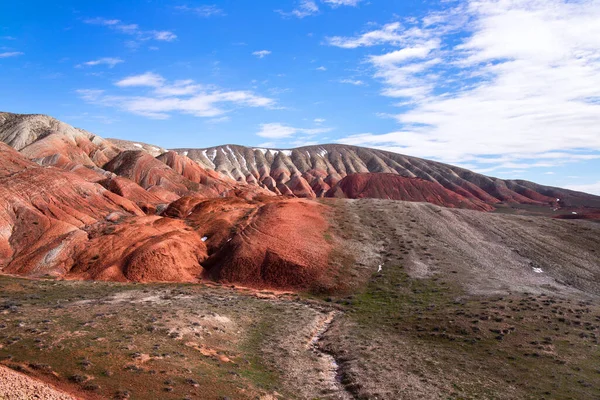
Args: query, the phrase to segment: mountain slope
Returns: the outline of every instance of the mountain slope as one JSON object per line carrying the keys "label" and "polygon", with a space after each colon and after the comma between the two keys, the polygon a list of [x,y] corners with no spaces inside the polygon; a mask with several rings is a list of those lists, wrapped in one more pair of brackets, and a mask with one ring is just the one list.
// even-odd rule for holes
{"label": "mountain slope", "polygon": [[[304,197],[321,197],[341,192],[337,189],[331,190],[346,176],[356,173],[384,173],[436,183],[465,199],[464,204],[474,203],[477,205],[468,207],[477,209],[480,202],[492,205],[500,203],[508,203],[573,207],[600,207],[600,197],[564,189],[549,187],[521,180],[503,180],[475,173],[465,169],[437,162],[384,151],[353,146],[330,144],[304,147],[288,150],[281,150],[257,148],[229,145],[200,149],[173,149],[177,153],[187,156],[205,168],[212,169],[239,182],[263,186],[277,193],[291,193]],[[366,194],[353,193],[353,197],[370,197]],[[393,199],[412,200],[406,197],[389,197]],[[419,185],[418,180],[412,185]],[[423,201],[417,197],[415,201]]]}

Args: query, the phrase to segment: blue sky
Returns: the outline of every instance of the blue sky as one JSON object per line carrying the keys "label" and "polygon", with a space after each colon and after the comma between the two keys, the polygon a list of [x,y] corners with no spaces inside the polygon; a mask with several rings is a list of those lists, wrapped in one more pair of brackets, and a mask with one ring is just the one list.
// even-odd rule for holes
{"label": "blue sky", "polygon": [[285,148],[318,143],[343,143],[380,148],[455,164],[494,176],[522,179],[600,193],[600,0],[485,0],[401,1],[381,0],[199,1],[157,0],[84,2],[59,0],[4,3],[0,15],[0,111],[47,114],[100,135],[150,143],[166,147],[205,147],[227,143]]}

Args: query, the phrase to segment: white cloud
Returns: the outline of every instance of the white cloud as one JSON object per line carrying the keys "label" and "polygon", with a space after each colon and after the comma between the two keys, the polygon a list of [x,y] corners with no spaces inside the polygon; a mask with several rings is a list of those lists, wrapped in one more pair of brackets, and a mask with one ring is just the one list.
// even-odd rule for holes
{"label": "white cloud", "polygon": [[127,24],[117,19],[92,18],[84,20],[85,23],[95,25],[105,26],[113,30],[120,32],[124,34],[136,36],[136,39],[140,41],[152,40],[163,41],[174,41],[177,37],[173,32],[164,30],[143,30],[136,24]]}
{"label": "white cloud", "polygon": [[81,64],[79,64],[75,67],[89,66],[106,65],[110,68],[112,68],[118,64],[124,62],[123,60],[119,58],[105,57],[106,58],[102,58],[95,60],[88,61]]}
{"label": "white cloud", "polygon": [[354,85],[356,86],[360,86],[365,85],[365,82],[361,80],[346,79],[342,79],[338,82],[342,83]]}
{"label": "white cloud", "polygon": [[407,154],[453,162],[483,162],[486,158],[496,165],[489,168],[511,167],[509,162],[527,168],[571,162],[599,156],[600,148],[600,38],[600,3],[596,0],[474,0],[454,2],[450,8],[404,25],[396,22],[354,37],[334,37],[328,39],[328,44],[348,49],[385,45],[394,47],[364,59],[373,68],[373,76],[382,82],[382,95],[401,99],[402,111],[394,116],[401,126],[397,131],[383,134],[359,134],[340,139],[344,143],[381,147]]}
{"label": "white cloud", "polygon": [[316,70],[321,71],[326,71],[327,69],[326,67],[322,66],[318,67],[317,66]]}
{"label": "white cloud", "polygon": [[317,124],[321,124],[326,121],[325,119],[321,118],[315,118],[313,121]]}
{"label": "white cloud", "polygon": [[181,11],[190,12],[205,18],[213,16],[222,16],[226,15],[224,11],[215,5],[203,5],[196,7],[190,7],[186,5],[181,6],[176,6],[175,8]]}
{"label": "white cloud", "polygon": [[169,31],[151,31],[155,40],[164,41],[172,41],[176,39],[177,37],[175,34]]}
{"label": "white cloud", "polygon": [[327,43],[333,46],[350,49],[361,47],[367,47],[389,43],[393,45],[399,45],[406,39],[406,34],[402,31],[403,27],[399,22],[396,22],[385,25],[380,29],[368,32],[355,37],[346,37],[336,36],[327,38]]}
{"label": "white cloud", "polygon": [[350,6],[355,7],[363,0],[322,0],[326,3],[335,8],[341,6]]}
{"label": "white cloud", "polygon": [[279,123],[269,123],[260,125],[260,130],[257,134],[258,136],[266,138],[275,139],[286,138],[292,136],[297,133],[297,129],[290,126],[283,125]]}
{"label": "white cloud", "polygon": [[566,188],[569,189],[582,192],[598,195],[600,195],[600,181],[597,182],[588,184],[567,185]]}
{"label": "white cloud", "polygon": [[259,58],[263,58],[268,55],[271,54],[271,51],[267,50],[262,50],[258,51],[255,51],[251,54],[258,57]]}
{"label": "white cloud", "polygon": [[20,56],[24,54],[23,52],[2,52],[4,53],[0,53],[0,58],[4,58],[15,57]]}
{"label": "white cloud", "polygon": [[431,52],[433,50],[439,47],[439,42],[432,40],[422,44],[412,47],[407,47],[388,53],[382,55],[372,56],[368,57],[372,63],[379,66],[394,65],[404,62],[411,59],[422,59],[428,56]]}
{"label": "white cloud", "polygon": [[161,75],[151,72],[147,72],[139,75],[131,76],[127,77],[115,83],[115,85],[122,87],[140,86],[159,87],[164,84],[165,80]]}
{"label": "white cloud", "polygon": [[285,12],[281,10],[274,10],[283,16],[293,16],[299,18],[303,18],[317,14],[320,11],[315,1],[311,0],[300,0],[298,7],[289,12]]}
{"label": "white cloud", "polygon": [[182,80],[168,83],[166,79],[155,73],[148,72],[140,75],[127,77],[115,83],[116,87],[129,88],[146,88],[147,92],[140,95],[108,95],[104,90],[82,89],[77,91],[81,98],[87,102],[109,107],[114,107],[135,114],[157,119],[167,119],[174,113],[188,114],[199,117],[208,117],[213,118],[222,116],[235,107],[271,107],[275,104],[272,99],[260,96],[248,91],[229,91],[210,86],[198,84],[191,80]]}
{"label": "white cloud", "polygon": [[283,124],[279,123],[267,123],[265,124],[261,124],[259,132],[256,133],[258,136],[270,139],[282,139],[289,138],[293,136],[298,134],[311,135],[328,132],[332,130],[331,128],[298,128]]}

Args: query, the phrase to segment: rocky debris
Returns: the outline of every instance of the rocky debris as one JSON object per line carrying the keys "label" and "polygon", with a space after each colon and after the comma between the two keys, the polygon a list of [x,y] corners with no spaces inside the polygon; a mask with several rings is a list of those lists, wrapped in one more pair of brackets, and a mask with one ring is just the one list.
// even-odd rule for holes
{"label": "rocky debris", "polygon": [[53,388],[49,385],[0,365],[0,398],[4,400],[18,400],[33,399],[56,400],[75,400],[75,398],[65,393]]}

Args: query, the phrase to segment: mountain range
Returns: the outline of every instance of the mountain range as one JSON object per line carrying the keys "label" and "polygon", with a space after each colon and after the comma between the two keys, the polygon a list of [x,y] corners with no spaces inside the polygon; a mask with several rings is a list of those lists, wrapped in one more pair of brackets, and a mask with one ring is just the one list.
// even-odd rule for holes
{"label": "mountain range", "polygon": [[502,180],[438,162],[372,149],[341,145],[317,145],[285,150],[227,145],[202,149],[165,149],[158,146],[115,139],[105,139],[47,116],[0,113],[0,271],[11,274],[125,281],[194,281],[205,278],[262,286],[301,287],[314,284],[333,285],[327,275],[332,242],[322,238],[329,236],[327,201],[312,201],[317,198],[355,199],[370,198],[430,203],[436,206],[467,209],[483,212],[526,210],[563,218],[598,218],[599,196],[517,180]]}

